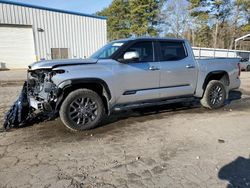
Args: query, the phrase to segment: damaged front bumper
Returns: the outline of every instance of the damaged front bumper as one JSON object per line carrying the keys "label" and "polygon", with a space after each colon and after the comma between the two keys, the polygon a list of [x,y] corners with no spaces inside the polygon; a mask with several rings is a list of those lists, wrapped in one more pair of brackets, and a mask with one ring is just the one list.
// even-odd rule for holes
{"label": "damaged front bumper", "polygon": [[6,129],[17,127],[22,127],[48,119],[52,119],[56,118],[58,113],[57,108],[60,97],[59,96],[59,90],[57,86],[52,82],[52,77],[59,73],[59,74],[64,72],[62,70],[58,71],[48,70],[28,70],[27,80],[24,84],[20,95],[17,100],[10,109],[8,113],[6,113],[3,127]]}
{"label": "damaged front bumper", "polygon": [[29,118],[30,112],[28,100],[27,95],[27,82],[25,82],[22,89],[21,93],[18,98],[16,102],[15,102],[7,113],[6,113],[4,122],[3,127],[5,129],[9,129],[15,127],[21,127],[25,125]]}

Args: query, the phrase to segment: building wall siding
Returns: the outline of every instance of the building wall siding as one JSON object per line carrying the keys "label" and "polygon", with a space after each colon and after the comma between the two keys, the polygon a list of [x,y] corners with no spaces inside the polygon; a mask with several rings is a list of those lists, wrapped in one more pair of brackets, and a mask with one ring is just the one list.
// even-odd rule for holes
{"label": "building wall siding", "polygon": [[[46,59],[51,59],[51,48],[69,48],[69,58],[84,58],[89,56],[95,51],[102,46],[107,42],[106,20],[92,17],[77,15],[34,8],[17,5],[7,4],[0,2],[0,24],[28,25],[32,26],[34,34],[34,39],[36,54],[39,59],[45,58]],[[38,28],[44,29],[44,32],[38,32]]]}

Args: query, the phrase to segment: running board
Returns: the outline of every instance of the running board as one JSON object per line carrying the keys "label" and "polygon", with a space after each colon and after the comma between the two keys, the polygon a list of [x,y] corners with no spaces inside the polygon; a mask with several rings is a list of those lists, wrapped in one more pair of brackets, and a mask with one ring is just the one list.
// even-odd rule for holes
{"label": "running board", "polygon": [[145,102],[137,103],[130,104],[118,105],[113,108],[114,111],[119,111],[132,109],[137,108],[148,107],[153,106],[157,106],[161,105],[177,103],[182,102],[190,102],[195,100],[197,98],[193,97],[186,97],[184,98],[179,98],[169,99],[158,101]]}

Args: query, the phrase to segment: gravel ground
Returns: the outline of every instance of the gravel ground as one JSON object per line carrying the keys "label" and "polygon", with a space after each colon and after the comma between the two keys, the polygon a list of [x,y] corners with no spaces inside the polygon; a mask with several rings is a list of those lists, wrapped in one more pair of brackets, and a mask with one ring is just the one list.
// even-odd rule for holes
{"label": "gravel ground", "polygon": [[[24,80],[26,80],[27,76],[27,70],[25,69],[18,69],[16,70],[10,70],[4,71],[0,71],[0,87],[14,86],[18,85],[22,85]],[[1,95],[1,91],[0,93]]]}
{"label": "gravel ground", "polygon": [[[126,187],[214,187],[250,187],[250,73],[243,72],[241,77],[242,81],[241,89],[230,94],[231,102],[222,109],[212,111],[202,108],[198,105],[189,106],[185,104],[168,105],[125,112],[114,114],[105,125],[94,130],[78,133],[69,132],[63,125],[59,119],[55,121],[41,123],[30,127],[0,133],[0,187]],[[16,98],[21,88],[20,85],[5,85],[0,88],[0,123],[3,123],[3,115]]]}
{"label": "gravel ground", "polygon": [[0,81],[5,81],[20,80],[25,80],[27,76],[27,70],[25,69],[15,69],[17,70],[13,69],[15,70],[0,71]]}

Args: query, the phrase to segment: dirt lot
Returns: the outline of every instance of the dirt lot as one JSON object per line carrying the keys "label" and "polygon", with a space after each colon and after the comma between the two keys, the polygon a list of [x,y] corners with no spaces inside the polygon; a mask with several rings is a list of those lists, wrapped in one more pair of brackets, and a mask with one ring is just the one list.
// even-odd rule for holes
{"label": "dirt lot", "polygon": [[[250,73],[242,73],[242,88],[230,94],[231,102],[220,110],[211,111],[202,108],[198,105],[194,105],[190,108],[185,104],[170,105],[114,114],[106,125],[90,131],[79,133],[70,133],[59,120],[42,123],[29,127],[0,133],[0,187],[126,187],[217,187],[250,187]],[[0,125],[3,121],[3,115],[16,98],[21,87],[17,84],[11,85],[3,84],[0,90]]]}

